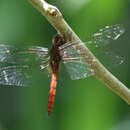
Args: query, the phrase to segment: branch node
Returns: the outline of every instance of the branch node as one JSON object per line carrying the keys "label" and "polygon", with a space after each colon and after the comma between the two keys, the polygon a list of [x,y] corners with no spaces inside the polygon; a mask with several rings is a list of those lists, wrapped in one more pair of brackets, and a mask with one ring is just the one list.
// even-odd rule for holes
{"label": "branch node", "polygon": [[61,17],[63,15],[60,14],[59,16],[59,10],[58,9],[51,6],[49,8],[48,6],[48,11],[50,15],[57,17]]}

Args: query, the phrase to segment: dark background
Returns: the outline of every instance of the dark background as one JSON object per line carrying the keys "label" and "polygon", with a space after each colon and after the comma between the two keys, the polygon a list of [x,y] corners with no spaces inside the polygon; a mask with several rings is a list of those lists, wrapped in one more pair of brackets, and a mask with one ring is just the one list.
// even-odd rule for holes
{"label": "dark background", "polygon": [[[48,94],[50,82],[50,78],[45,75],[37,68],[32,70],[34,76],[34,80],[32,80],[32,87],[20,88],[14,87],[14,88],[3,86],[0,89],[0,130],[74,130],[130,130],[130,109],[129,105],[125,102],[118,96],[109,89],[102,83],[93,76],[85,79],[75,81],[71,81],[64,69],[64,75],[60,75],[61,79],[58,83],[56,98],[54,108],[52,112],[50,117],[47,116],[47,110]],[[129,66],[130,62],[129,58],[130,26],[130,0],[79,0],[81,1],[75,0],[48,0],[48,2],[52,4],[57,6],[63,14],[64,18],[81,39],[85,40],[87,36],[95,32],[99,29],[107,25],[118,24],[123,24],[125,28],[125,34],[116,41],[115,42],[119,48],[119,52],[125,57],[125,63],[116,67],[111,67],[110,71],[129,88],[130,83],[129,81],[130,73]],[[52,37],[56,32],[52,26],[48,22],[27,0],[20,0],[22,1],[14,0],[0,0],[0,43],[20,45],[37,45],[46,47],[50,47],[52,43],[51,42]]]}

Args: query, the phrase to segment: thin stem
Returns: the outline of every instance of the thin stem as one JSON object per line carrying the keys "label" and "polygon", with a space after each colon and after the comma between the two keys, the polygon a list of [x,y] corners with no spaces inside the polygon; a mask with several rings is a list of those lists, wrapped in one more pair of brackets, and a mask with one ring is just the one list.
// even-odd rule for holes
{"label": "thin stem", "polygon": [[84,59],[85,61],[94,72],[96,77],[105,84],[118,95],[125,101],[129,104],[130,104],[130,90],[122,83],[113,75],[104,67],[92,53],[83,43],[79,38],[69,26],[63,18],[62,14],[61,13],[56,7],[51,5],[47,3],[43,0],[29,0],[33,5],[35,7],[41,12],[44,17],[45,15],[45,17],[58,32],[63,35],[66,40],[66,41],[70,41],[74,40],[75,41],[79,41],[79,43],[78,47],[74,48],[77,50],[77,49],[81,51],[83,56],[84,53]]}

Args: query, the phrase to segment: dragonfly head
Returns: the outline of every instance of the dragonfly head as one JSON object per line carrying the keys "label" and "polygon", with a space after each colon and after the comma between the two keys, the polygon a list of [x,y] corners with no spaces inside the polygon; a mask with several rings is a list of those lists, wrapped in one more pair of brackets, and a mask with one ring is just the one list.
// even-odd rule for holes
{"label": "dragonfly head", "polygon": [[61,34],[57,34],[53,36],[52,40],[53,44],[61,44],[65,43],[65,41],[62,35]]}

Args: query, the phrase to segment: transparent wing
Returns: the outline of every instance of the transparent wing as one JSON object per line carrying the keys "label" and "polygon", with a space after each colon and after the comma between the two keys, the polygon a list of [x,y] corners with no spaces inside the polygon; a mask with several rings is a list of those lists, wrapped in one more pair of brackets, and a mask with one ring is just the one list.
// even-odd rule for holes
{"label": "transparent wing", "polygon": [[15,53],[17,49],[15,47],[8,45],[4,44],[0,44],[0,62],[5,63],[3,62],[10,63],[15,63],[15,59],[13,58]]}
{"label": "transparent wing", "polygon": [[90,76],[94,74],[93,73],[92,69],[89,69],[88,65],[79,58],[75,59],[71,60],[73,59],[70,60],[69,58],[65,58],[64,61],[65,66],[72,80],[76,80],[85,78]]}
{"label": "transparent wing", "polygon": [[24,71],[25,68],[26,70],[27,66],[15,66],[11,65],[13,66],[1,67],[0,70],[0,84],[2,85],[21,86],[21,87],[24,86],[28,86],[29,84],[29,80],[30,76],[25,72]]}
{"label": "transparent wing", "polygon": [[92,44],[92,46],[94,46],[96,48],[105,46],[112,42],[113,40],[117,40],[125,31],[124,27],[122,26],[124,25],[117,24],[116,25],[106,26],[105,27],[101,29],[97,32],[87,38],[87,44]]}
{"label": "transparent wing", "polygon": [[113,40],[117,40],[125,31],[124,27],[122,25],[118,24],[115,25],[107,26],[106,27],[101,29],[97,32],[90,36],[88,36],[87,41],[87,42],[80,43],[82,42],[78,41],[71,41],[59,47],[59,48],[61,51],[61,56],[63,52],[63,55],[65,51],[69,54],[67,55],[72,55],[72,53],[74,54],[77,52],[72,49],[68,49],[71,48],[78,48],[80,49],[76,49],[78,54],[80,54],[78,53],[82,54],[82,48],[80,48],[80,44],[84,44],[91,49],[91,48],[97,51],[97,54],[99,51],[99,53],[103,51],[105,48],[105,50],[109,50],[111,49],[109,45],[110,45],[110,44]]}
{"label": "transparent wing", "polygon": [[[78,79],[87,77],[91,75],[93,71],[89,67],[84,61],[83,63],[83,59],[85,56],[84,51],[81,50],[85,49],[81,47],[80,44],[85,44],[89,47],[94,49],[94,53],[99,59],[103,64],[103,61],[105,65],[109,67],[109,66],[113,65],[114,66],[123,63],[124,58],[117,54],[116,51],[112,51],[112,50],[109,45],[110,42],[117,39],[124,33],[124,29],[122,25],[113,25],[111,26],[106,26],[105,28],[98,30],[100,31],[96,33],[89,37],[88,42],[84,43],[80,43],[79,41],[73,41],[66,43],[63,45],[59,47],[60,53],[64,60],[65,65],[72,79]],[[72,60],[75,59],[77,60]]]}
{"label": "transparent wing", "polygon": [[118,39],[125,31],[124,27],[122,25],[118,24],[117,25],[107,26],[105,28],[101,29],[96,33],[88,37],[88,41],[85,43],[86,45],[94,54],[105,66],[109,68],[112,67],[118,66],[118,65],[123,63],[125,59],[124,58],[124,57],[120,55],[119,49],[119,45],[115,44],[113,44],[113,41]]}
{"label": "transparent wing", "polygon": [[30,47],[26,47],[20,48],[9,45],[4,44],[0,44],[0,84],[4,85],[17,86],[28,86],[29,84],[29,80],[31,77],[31,72],[30,70],[36,65],[40,65],[41,69],[47,70],[48,72],[49,64],[48,59],[49,61],[48,53],[48,49],[46,48],[35,46]]}
{"label": "transparent wing", "polygon": [[11,45],[1,44],[0,45],[0,62],[5,63],[10,63],[15,64],[21,61],[22,62],[30,62],[31,60],[35,60],[40,62],[47,59],[46,58],[46,57],[48,53],[48,49],[46,48],[41,47],[37,46],[21,47],[16,47]]}
{"label": "transparent wing", "polygon": [[75,44],[77,47],[77,43],[75,42],[71,42],[67,43],[59,47],[60,49],[60,53],[62,57],[64,65],[65,65],[65,67],[67,70],[72,80],[75,80],[85,78],[91,76],[93,73],[92,68],[91,70],[88,66],[88,64],[87,64],[83,61],[83,57],[80,56],[74,48]]}

